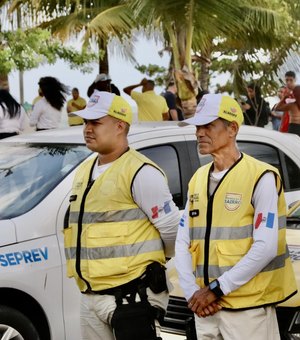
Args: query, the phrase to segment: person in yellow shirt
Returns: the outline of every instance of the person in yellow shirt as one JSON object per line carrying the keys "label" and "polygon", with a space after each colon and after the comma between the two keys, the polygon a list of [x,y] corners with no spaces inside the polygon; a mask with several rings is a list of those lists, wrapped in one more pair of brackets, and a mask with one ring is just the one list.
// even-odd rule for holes
{"label": "person in yellow shirt", "polygon": [[73,112],[84,109],[86,106],[86,100],[83,98],[79,96],[79,92],[78,88],[73,88],[72,91],[72,97],[74,97],[67,102],[67,106],[68,120],[69,126],[83,125],[83,119],[80,117],[74,114]]}
{"label": "person in yellow shirt", "polygon": [[42,97],[43,99],[43,94],[40,88],[38,90],[38,96],[37,96],[33,99],[32,106],[32,110],[34,106]]}
{"label": "person in yellow shirt", "polygon": [[[162,96],[158,95],[154,92],[154,88],[155,84],[153,80],[143,78],[139,84],[132,85],[124,88],[123,90],[126,94],[130,95],[133,100],[137,103],[138,109],[138,121],[159,121],[168,120],[169,114],[169,109],[166,100]],[[142,93],[132,90],[142,85]]]}

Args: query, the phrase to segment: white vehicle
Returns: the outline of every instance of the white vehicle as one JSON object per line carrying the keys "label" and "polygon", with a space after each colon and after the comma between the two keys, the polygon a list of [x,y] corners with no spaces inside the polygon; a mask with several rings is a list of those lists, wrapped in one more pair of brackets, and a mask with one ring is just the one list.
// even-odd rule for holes
{"label": "white vehicle", "polygon": [[[81,162],[92,155],[85,145],[82,134],[82,127],[73,127],[67,129],[44,131],[21,135],[0,141],[0,338],[32,340],[80,340],[79,317],[79,303],[80,293],[73,279],[68,279],[65,270],[65,261],[62,231],[69,202],[70,191],[75,170]],[[209,161],[208,157],[198,156],[194,127],[190,126],[182,128],[170,123],[154,124],[147,123],[132,126],[129,137],[131,147],[139,150],[158,164],[166,173],[174,200],[180,209],[184,209],[188,181],[199,166]],[[238,138],[240,150],[270,163],[278,168],[282,176],[286,193],[287,202],[291,204],[300,198],[300,137],[272,131],[265,129],[242,126]],[[164,326],[166,332],[161,336],[166,340],[186,338],[169,334],[181,332],[174,327],[179,323],[168,317]]]}

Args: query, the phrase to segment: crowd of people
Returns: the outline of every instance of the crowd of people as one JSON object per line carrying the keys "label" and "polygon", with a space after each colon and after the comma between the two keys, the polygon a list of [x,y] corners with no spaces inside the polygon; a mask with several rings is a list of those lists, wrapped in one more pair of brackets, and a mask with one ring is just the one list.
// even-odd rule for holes
{"label": "crowd of people", "polygon": [[271,121],[273,129],[282,132],[287,132],[296,134],[300,136],[300,109],[299,86],[296,86],[296,75],[294,71],[289,71],[285,73],[285,85],[280,86],[277,93],[279,101],[270,109],[269,103],[261,96],[260,87],[254,83],[247,84],[247,99],[245,102],[241,102],[241,106],[244,114],[245,124],[248,125],[263,127],[267,125]]}
{"label": "crowd of people", "polygon": [[[40,78],[38,85],[38,96],[33,100],[31,113],[24,116],[23,106],[18,106],[20,113],[15,112],[16,101],[10,94],[2,93],[0,99],[0,138],[21,133],[29,126],[39,130],[59,128],[64,109],[66,109],[69,126],[83,125],[84,121],[75,112],[84,109],[87,103],[86,99],[80,96],[79,90],[75,86],[70,92],[70,88],[55,78],[49,76]],[[285,73],[285,85],[280,86],[278,90],[278,102],[271,109],[268,102],[263,98],[259,85],[254,81],[246,85],[246,100],[238,100],[243,112],[245,125],[264,127],[270,124],[274,130],[296,134],[300,136],[300,108],[299,88],[296,84],[296,74],[292,70]],[[155,93],[155,84],[153,80],[143,78],[140,83],[123,87],[123,92],[131,97],[137,103],[137,121],[182,121],[185,117],[177,91],[176,82],[172,80],[168,82],[165,91],[159,94]],[[97,75],[95,79],[87,90],[87,98],[91,97],[95,90],[113,93],[120,96],[120,91],[117,86],[113,84],[109,74],[102,73]],[[210,92],[198,88],[196,99],[198,104],[202,97]],[[71,93],[72,98],[67,101],[67,96]],[[135,90],[140,87],[140,91]]]}

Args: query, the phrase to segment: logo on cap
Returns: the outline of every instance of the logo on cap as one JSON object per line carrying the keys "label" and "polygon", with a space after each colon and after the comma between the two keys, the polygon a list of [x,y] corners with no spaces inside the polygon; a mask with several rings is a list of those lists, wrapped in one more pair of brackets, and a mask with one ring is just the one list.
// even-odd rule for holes
{"label": "logo on cap", "polygon": [[206,102],[206,98],[203,97],[199,103],[197,109],[198,112],[201,111],[204,106]]}
{"label": "logo on cap", "polygon": [[100,98],[100,96],[98,95],[95,95],[91,96],[88,103],[88,107],[91,107],[98,103],[98,102]]}

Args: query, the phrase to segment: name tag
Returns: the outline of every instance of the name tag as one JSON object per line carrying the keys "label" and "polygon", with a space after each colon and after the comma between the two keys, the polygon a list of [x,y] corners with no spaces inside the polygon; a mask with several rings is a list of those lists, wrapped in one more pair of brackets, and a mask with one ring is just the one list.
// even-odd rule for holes
{"label": "name tag", "polygon": [[76,201],[77,197],[77,195],[71,195],[69,199],[69,203],[70,202]]}
{"label": "name tag", "polygon": [[200,216],[199,215],[199,210],[197,209],[195,210],[193,210],[189,211],[189,216],[193,218],[194,217]]}

